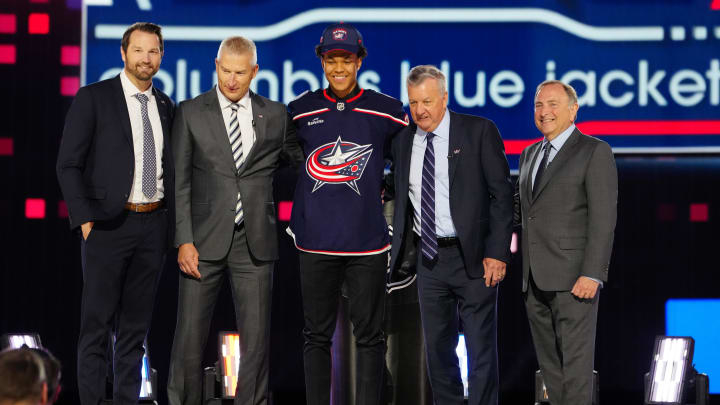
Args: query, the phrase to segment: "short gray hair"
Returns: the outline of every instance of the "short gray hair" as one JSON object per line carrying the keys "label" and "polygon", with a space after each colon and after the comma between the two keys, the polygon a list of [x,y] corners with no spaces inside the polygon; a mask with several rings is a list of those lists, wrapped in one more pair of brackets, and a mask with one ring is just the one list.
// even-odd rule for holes
{"label": "short gray hair", "polygon": [[411,69],[406,80],[406,85],[409,87],[414,87],[420,85],[427,79],[434,79],[437,81],[441,94],[446,94],[446,78],[442,71],[433,65],[420,65]]}
{"label": "short gray hair", "polygon": [[577,94],[574,88],[570,85],[563,82],[559,80],[545,80],[537,86],[534,100],[536,100],[538,95],[542,88],[548,85],[555,84],[562,86],[567,95],[569,99],[569,105],[573,105],[578,103],[578,99]]}
{"label": "short gray hair", "polygon": [[257,51],[255,43],[250,39],[240,36],[234,36],[224,39],[220,44],[217,55],[217,59],[220,59],[221,53],[225,51],[236,55],[246,53],[250,53],[252,56],[251,65],[257,65]]}

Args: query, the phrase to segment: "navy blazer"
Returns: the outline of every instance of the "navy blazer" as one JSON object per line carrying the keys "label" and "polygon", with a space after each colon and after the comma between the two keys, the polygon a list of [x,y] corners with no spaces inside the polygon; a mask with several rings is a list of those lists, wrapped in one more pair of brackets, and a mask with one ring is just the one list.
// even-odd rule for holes
{"label": "navy blazer", "polygon": [[[121,214],[128,199],[132,185],[135,167],[135,162],[130,117],[119,76],[85,86],[79,89],[67,114],[58,156],[56,169],[60,186],[68,208],[71,229],[76,229],[85,222],[109,220]],[[169,238],[174,234],[174,169],[171,150],[170,130],[174,112],[174,104],[167,95],[153,87],[153,93],[156,98],[163,134],[162,166],[165,203],[169,211]]]}
{"label": "navy blazer", "polygon": [[[472,279],[484,276],[483,258],[493,258],[508,263],[510,256],[510,243],[512,235],[513,189],[503,143],[498,130],[493,121],[480,117],[456,113],[448,110],[450,115],[448,165],[450,181],[450,206],[451,216],[459,242],[467,273]],[[400,252],[404,251],[405,243],[413,243],[412,221],[414,213],[409,197],[409,174],[413,140],[417,127],[413,122],[393,140],[392,150],[394,161],[395,189],[396,194],[393,223],[393,237],[391,255],[391,271],[395,271],[400,264]]]}

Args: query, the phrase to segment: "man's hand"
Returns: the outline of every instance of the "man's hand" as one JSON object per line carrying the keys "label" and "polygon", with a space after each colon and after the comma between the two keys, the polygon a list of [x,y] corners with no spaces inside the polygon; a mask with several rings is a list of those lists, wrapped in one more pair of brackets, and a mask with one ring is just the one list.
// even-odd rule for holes
{"label": "man's hand", "polygon": [[495,287],[498,283],[504,279],[506,272],[506,264],[502,261],[496,259],[490,258],[483,258],[484,275],[485,283],[486,287]]}
{"label": "man's hand", "polygon": [[581,299],[594,299],[599,283],[589,278],[584,276],[580,276],[574,285],[571,291],[572,294]]}
{"label": "man's hand", "polygon": [[180,245],[178,253],[178,263],[181,271],[190,276],[197,279],[202,279],[198,269],[199,259],[199,254],[193,243],[186,243],[181,245]]}
{"label": "man's hand", "polygon": [[93,223],[92,221],[81,224],[81,230],[83,238],[83,240],[87,240],[93,226],[94,226],[94,222]]}

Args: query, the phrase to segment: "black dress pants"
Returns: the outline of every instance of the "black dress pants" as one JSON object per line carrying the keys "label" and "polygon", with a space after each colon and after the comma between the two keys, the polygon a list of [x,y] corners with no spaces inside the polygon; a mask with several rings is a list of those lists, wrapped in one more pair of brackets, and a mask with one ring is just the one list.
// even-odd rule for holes
{"label": "black dress pants", "polygon": [[349,317],[353,325],[353,332],[356,342],[357,363],[355,405],[376,405],[380,403],[383,383],[385,339],[382,327],[385,297],[385,280],[388,253],[363,256],[337,256],[300,252],[299,259],[305,326],[303,331],[305,339],[304,350],[304,364],[307,405],[330,405],[331,373],[332,369],[331,350],[332,339],[335,329],[341,288],[345,282],[349,303]]}
{"label": "black dress pants", "polygon": [[167,209],[162,208],[149,213],[125,212],[113,220],[96,222],[86,240],[81,241],[83,280],[80,333],[78,345],[78,388],[82,405],[97,405],[105,396],[107,369],[107,350],[109,338],[113,332],[116,340],[112,361],[113,367],[113,401],[115,405],[137,404],[140,391],[140,378],[141,360],[144,352],[143,343],[150,327],[156,289],[166,256],[168,223]]}
{"label": "black dress pants", "polygon": [[486,287],[484,278],[472,279],[468,277],[459,246],[440,247],[435,263],[429,265],[418,248],[418,287],[421,316],[426,348],[427,362],[434,402],[437,405],[463,405],[463,388],[456,349],[459,339],[459,320],[462,320],[463,329],[468,357],[469,405],[496,405],[498,400],[497,326],[496,314],[497,287]]}

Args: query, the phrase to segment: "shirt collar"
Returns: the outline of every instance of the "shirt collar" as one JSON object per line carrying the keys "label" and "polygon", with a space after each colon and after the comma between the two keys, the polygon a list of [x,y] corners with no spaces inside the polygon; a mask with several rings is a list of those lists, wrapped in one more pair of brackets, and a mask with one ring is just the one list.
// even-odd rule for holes
{"label": "shirt collar", "polygon": [[343,98],[338,97],[332,90],[329,86],[325,91],[327,95],[331,98],[333,98],[338,101],[344,101],[352,98],[359,94],[362,90],[358,84],[356,82],[355,86],[351,92]]}
{"label": "shirt collar", "polygon": [[122,85],[124,95],[127,97],[132,97],[139,93],[145,94],[149,98],[153,97],[152,96],[153,85],[151,84],[148,89],[144,91],[140,91],[135,85],[129,78],[125,70],[123,69],[120,74],[121,85]]}
{"label": "shirt collar", "polygon": [[[570,136],[576,128],[574,124],[570,124],[572,125],[569,127],[550,142],[554,150],[559,151]],[[542,147],[544,147],[547,142],[546,138],[543,142]]]}
{"label": "shirt collar", "polygon": [[[432,131],[435,136],[448,140],[449,138],[449,124],[450,126],[449,110],[446,108],[444,112],[444,115],[441,121],[435,129],[436,130]],[[417,127],[416,135],[424,137],[427,135],[427,132]]]}
{"label": "shirt collar", "polygon": [[[231,101],[220,91],[219,86],[216,86],[216,90],[221,109],[229,108],[233,102]],[[244,96],[239,100],[235,103],[248,110],[250,103],[250,90],[248,90]]]}

